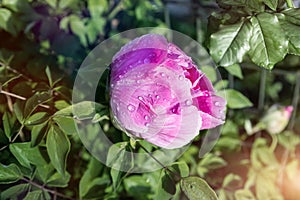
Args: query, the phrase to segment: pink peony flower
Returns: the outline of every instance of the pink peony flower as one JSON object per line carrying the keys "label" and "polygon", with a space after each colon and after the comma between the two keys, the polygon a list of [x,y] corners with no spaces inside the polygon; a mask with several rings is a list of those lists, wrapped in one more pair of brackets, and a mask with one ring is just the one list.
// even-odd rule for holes
{"label": "pink peony flower", "polygon": [[214,128],[224,123],[226,101],[221,97],[216,95],[211,82],[202,71],[201,72],[188,56],[176,46],[168,42],[163,36],[156,34],[147,34],[132,41],[124,46],[113,58],[111,68],[111,109],[116,122],[121,129],[131,136],[142,138],[151,143],[163,148],[172,149],[181,147],[189,143],[193,138],[199,134],[199,130]]}

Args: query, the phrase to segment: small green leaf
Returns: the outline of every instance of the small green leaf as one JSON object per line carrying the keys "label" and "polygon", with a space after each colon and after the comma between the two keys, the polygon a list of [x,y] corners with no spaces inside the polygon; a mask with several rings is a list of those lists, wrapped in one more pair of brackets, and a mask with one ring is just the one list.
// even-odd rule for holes
{"label": "small green leaf", "polygon": [[25,197],[23,200],[50,200],[49,196],[50,198],[49,193],[47,196],[46,194],[43,190],[34,190],[36,191],[29,192]]}
{"label": "small green leaf", "polygon": [[16,102],[13,106],[14,112],[18,120],[22,125],[24,122],[23,110],[25,105],[24,102],[16,101]]}
{"label": "small green leaf", "polygon": [[222,186],[224,188],[232,188],[232,185],[234,189],[238,187],[241,187],[243,183],[242,180],[243,179],[239,176],[235,174],[231,173],[229,174],[227,174],[223,181]]}
{"label": "small green leaf", "polygon": [[30,164],[32,164],[36,166],[43,165],[47,164],[46,160],[43,157],[38,147],[36,147],[32,148],[30,142],[25,142],[21,143],[13,143],[9,145],[9,148],[11,152],[16,158],[21,165],[25,167],[30,168]]}
{"label": "small green leaf", "polygon": [[10,187],[7,189],[1,192],[0,197],[0,199],[21,199],[17,197],[23,193],[27,192],[29,187],[29,184],[19,184],[11,187]]}
{"label": "small green leaf", "polygon": [[232,109],[239,109],[253,106],[249,99],[239,92],[235,90],[231,89],[226,89],[228,90],[224,90],[225,96],[223,93],[219,93],[227,100],[227,106]]}
{"label": "small green leaf", "polygon": [[47,123],[42,123],[44,124],[41,124],[33,126],[31,133],[31,146],[35,146],[39,144],[41,142],[45,135],[47,131]]}
{"label": "small green leaf", "polygon": [[170,168],[172,171],[172,168],[175,172],[176,173],[180,175],[181,177],[185,177],[189,176],[189,168],[187,164],[188,163],[182,162],[176,162],[172,164]]}
{"label": "small green leaf", "polygon": [[239,189],[241,190],[237,190],[234,194],[235,199],[240,200],[256,200],[255,196],[253,194],[250,190],[246,189]]}
{"label": "small green leaf", "polygon": [[18,166],[14,164],[6,165],[4,165],[0,163],[0,184],[6,184],[13,183],[21,179],[22,177],[21,171],[20,170]]}
{"label": "small green leaf", "polygon": [[48,101],[52,98],[51,97],[50,93],[46,92],[41,92],[43,93],[37,93],[35,94],[26,101],[24,111],[24,117],[26,118],[30,116],[30,115],[39,105]]}
{"label": "small green leaf", "polygon": [[241,68],[239,64],[234,64],[227,67],[224,67],[230,74],[237,77],[241,79],[243,79],[243,76]]}
{"label": "small green leaf", "polygon": [[264,3],[270,8],[274,11],[276,11],[278,4],[278,0],[263,0]]}
{"label": "small green leaf", "polygon": [[48,120],[50,116],[49,115],[47,112],[38,112],[34,114],[27,118],[25,122],[25,125],[32,126],[38,125],[43,123]]}
{"label": "small green leaf", "polygon": [[205,73],[205,74],[212,83],[215,83],[213,82],[217,81],[217,76],[216,69],[212,66],[202,66],[201,69],[201,71]]}
{"label": "small green leaf", "polygon": [[9,139],[11,138],[12,130],[12,125],[10,120],[11,116],[8,112],[5,112],[3,115],[2,120],[3,122],[4,132],[7,138]]}
{"label": "small green leaf", "polygon": [[249,55],[252,61],[259,66],[263,67],[267,69],[272,69],[275,64],[280,61],[284,58],[288,51],[288,41],[281,27],[277,16],[269,13],[261,13],[256,16],[251,18],[251,22],[253,31],[252,36],[250,40],[250,48]]}
{"label": "small green leaf", "polygon": [[204,180],[198,177],[188,177],[181,180],[180,185],[183,191],[188,198],[190,200],[218,200],[218,198],[216,194]]}
{"label": "small green leaf", "polygon": [[110,179],[108,175],[104,173],[105,175],[99,179],[99,175],[100,177],[102,170],[103,172],[103,164],[94,158],[91,158],[90,162],[89,162],[87,170],[84,173],[80,181],[79,186],[79,194],[81,198],[86,197],[90,191],[98,185],[106,185],[110,184]]}
{"label": "small green leaf", "polygon": [[147,179],[147,178],[141,175],[132,175],[134,176],[130,176],[124,179],[124,186],[127,193],[129,195],[135,199],[150,199],[149,194],[151,194],[151,186],[152,186]]}
{"label": "small green leaf", "polygon": [[26,150],[27,152],[30,147],[30,143],[13,143],[9,145],[9,148],[11,152],[22,166],[29,168],[31,167],[30,164],[30,163],[25,153]]}
{"label": "small green leaf", "polygon": [[61,174],[57,173],[55,173],[47,179],[46,184],[47,182],[47,186],[52,187],[67,187],[70,180],[71,176],[67,171],[66,173],[63,177]]}
{"label": "small green leaf", "polygon": [[174,180],[172,176],[167,172],[163,170],[164,172],[164,176],[163,174],[161,181],[162,179],[162,188],[168,193],[172,195],[174,195],[176,192],[176,185]]}
{"label": "small green leaf", "polygon": [[70,117],[57,116],[52,119],[55,121],[62,131],[69,135],[70,135],[74,134],[78,132],[77,129],[76,123],[75,123],[74,119]]}
{"label": "small green leaf", "polygon": [[52,88],[53,86],[53,82],[51,74],[51,72],[48,66],[47,66],[45,70],[45,72],[47,76],[49,82],[49,86]]}
{"label": "small green leaf", "polygon": [[47,151],[51,161],[55,169],[63,176],[65,176],[66,172],[66,162],[68,154],[70,150],[70,142],[68,138],[57,126],[53,125],[54,126],[51,126],[47,134],[47,138],[46,143]]}

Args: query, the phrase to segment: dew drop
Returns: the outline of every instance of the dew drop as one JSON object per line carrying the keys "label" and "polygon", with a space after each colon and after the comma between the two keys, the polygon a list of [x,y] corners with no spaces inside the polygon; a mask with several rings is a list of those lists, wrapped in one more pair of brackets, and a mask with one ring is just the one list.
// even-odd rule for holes
{"label": "dew drop", "polygon": [[158,95],[156,95],[155,98],[158,99],[161,97]]}
{"label": "dew drop", "polygon": [[181,75],[180,74],[178,78],[180,79],[178,80],[183,80],[185,78]]}
{"label": "dew drop", "polygon": [[151,98],[153,96],[150,94],[148,94],[148,97]]}
{"label": "dew drop", "polygon": [[192,105],[192,101],[191,100],[187,100],[186,99],[185,104],[188,106]]}
{"label": "dew drop", "polygon": [[135,106],[134,106],[131,104],[130,103],[127,107],[127,109],[131,112],[133,112],[135,110]]}
{"label": "dew drop", "polygon": [[145,126],[148,127],[149,127],[150,124],[149,123],[145,123]]}
{"label": "dew drop", "polygon": [[220,106],[221,105],[220,102],[216,101],[217,102],[214,102],[215,107],[216,106]]}
{"label": "dew drop", "polygon": [[142,101],[145,99],[141,96],[138,96],[138,99]]}
{"label": "dew drop", "polygon": [[145,58],[144,61],[145,65],[146,64],[150,63],[150,59],[149,58]]}
{"label": "dew drop", "polygon": [[114,86],[114,84],[111,84],[111,88],[115,87]]}
{"label": "dew drop", "polygon": [[136,83],[138,83],[138,84],[142,82],[139,80],[137,80]]}
{"label": "dew drop", "polygon": [[163,77],[165,77],[165,73],[164,74],[163,72],[159,74]]}
{"label": "dew drop", "polygon": [[145,120],[149,120],[151,118],[147,115],[145,115],[144,118]]}

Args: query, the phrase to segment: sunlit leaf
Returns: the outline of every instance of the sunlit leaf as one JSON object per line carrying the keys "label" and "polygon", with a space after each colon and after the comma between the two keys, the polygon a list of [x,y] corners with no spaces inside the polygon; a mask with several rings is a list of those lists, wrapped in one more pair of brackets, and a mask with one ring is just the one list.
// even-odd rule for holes
{"label": "sunlit leaf", "polygon": [[261,13],[256,16],[251,18],[251,23],[253,31],[252,36],[250,40],[250,48],[249,55],[252,61],[259,66],[269,69],[272,69],[275,64],[280,61],[284,58],[288,51],[288,41],[286,38],[278,19],[276,15],[271,14],[267,13]]}
{"label": "sunlit leaf", "polygon": [[180,183],[182,189],[185,194],[188,198],[190,200],[218,200],[216,193],[215,193],[207,183],[207,182],[202,179],[198,177],[189,177],[182,179],[182,181]]}

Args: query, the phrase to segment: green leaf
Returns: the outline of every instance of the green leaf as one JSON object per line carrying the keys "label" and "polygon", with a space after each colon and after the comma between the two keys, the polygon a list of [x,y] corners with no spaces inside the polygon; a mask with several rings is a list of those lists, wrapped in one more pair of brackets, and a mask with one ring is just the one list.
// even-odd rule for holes
{"label": "green leaf", "polygon": [[227,100],[227,106],[232,109],[239,109],[253,106],[249,99],[239,92],[235,90],[231,89],[226,89],[228,90],[224,90],[224,94],[223,92],[219,94],[222,96]]}
{"label": "green leaf", "polygon": [[224,67],[230,74],[237,77],[241,79],[243,79],[243,76],[241,68],[239,64],[234,64],[227,67]]}
{"label": "green leaf", "polygon": [[300,37],[298,33],[299,33],[300,29],[300,16],[299,18],[300,13],[300,9],[299,8],[297,9],[289,9],[282,12],[284,14],[284,18],[279,15],[278,19],[279,18],[281,25],[281,26],[285,32],[287,39],[288,37],[289,43],[289,53],[291,54],[300,55]]}
{"label": "green leaf", "polygon": [[57,6],[57,0],[46,0],[46,1],[52,8],[56,8]]}
{"label": "green leaf", "polygon": [[82,101],[82,102],[74,104],[61,110],[57,111],[54,115],[55,116],[73,116],[74,114],[74,118],[81,120],[87,119],[91,119],[93,118],[95,114],[97,109],[105,108],[104,107],[104,106],[100,104],[94,103],[96,102],[86,101]]}
{"label": "green leaf", "polygon": [[222,66],[229,66],[238,63],[242,62],[244,56],[248,51],[250,49],[248,40],[249,41],[251,34],[252,27],[248,20],[246,20],[239,23],[230,25],[221,25],[220,30],[214,33],[210,37],[210,46],[209,44],[210,53],[213,59]]}
{"label": "green leaf", "polygon": [[23,193],[27,192],[29,187],[29,184],[17,184],[19,185],[15,185],[1,192],[0,199],[21,199],[19,198],[17,197]]}
{"label": "green leaf", "polygon": [[79,194],[81,198],[83,198],[87,196],[87,195],[91,193],[95,193],[93,189],[96,188],[98,188],[98,190],[97,195],[99,191],[99,189],[100,188],[96,186],[105,186],[109,184],[110,184],[110,179],[108,175],[108,174],[105,173],[104,172],[102,177],[98,177],[103,173],[101,173],[103,170],[103,164],[94,158],[91,158],[90,162],[89,162],[87,170],[84,173],[79,183]]}
{"label": "green leaf", "polygon": [[0,163],[0,184],[6,184],[13,183],[21,179],[22,177],[22,176],[21,172],[19,168],[16,164],[4,165]]}
{"label": "green leaf", "polygon": [[107,156],[106,162],[107,166],[111,167],[115,169],[125,171],[129,171],[132,167],[132,152],[128,151],[127,150],[129,145],[128,142],[118,142],[120,143],[113,144],[109,149]]}
{"label": "green leaf", "polygon": [[16,35],[16,32],[15,28],[12,24],[10,20],[11,20],[12,16],[12,12],[9,10],[5,8],[0,8],[0,28],[1,28],[10,33],[13,35]]}
{"label": "green leaf", "polygon": [[50,195],[46,192],[45,192],[42,190],[34,190],[36,191],[29,192],[25,197],[23,200],[49,200],[51,199]]}
{"label": "green leaf", "polygon": [[186,162],[176,162],[172,164],[170,168],[173,172],[173,169],[177,175],[178,173],[181,177],[185,177],[189,176],[189,168]]}
{"label": "green leaf", "polygon": [[239,176],[235,174],[231,173],[229,174],[227,174],[223,181],[222,186],[224,188],[231,188],[235,189],[242,186],[243,182],[242,183],[242,178]]}
{"label": "green leaf", "polygon": [[53,175],[48,178],[46,182],[47,186],[52,187],[67,187],[70,180],[71,176],[67,171],[66,173],[63,177],[62,175],[58,173],[54,173]]}
{"label": "green leaf", "polygon": [[24,123],[24,118],[23,114],[24,104],[25,106],[24,102],[16,101],[16,102],[13,106],[14,112],[19,122],[22,124]]}
{"label": "green leaf", "polygon": [[70,150],[70,142],[68,138],[57,126],[53,125],[54,126],[51,126],[47,134],[47,138],[46,143],[47,151],[51,161],[55,169],[63,176],[65,176],[66,172],[66,163],[68,154]]}
{"label": "green leaf", "polygon": [[11,124],[11,119],[10,121],[11,115],[7,112],[6,111],[3,115],[2,120],[3,122],[4,132],[7,138],[10,139],[12,134],[12,128],[13,124]]}
{"label": "green leaf", "polygon": [[74,134],[78,132],[77,129],[76,123],[75,122],[73,118],[69,117],[59,116],[57,116],[52,119],[55,121],[62,131],[69,135],[70,135]]}
{"label": "green leaf", "polygon": [[212,66],[201,66],[201,71],[205,73],[205,74],[212,83],[216,81],[217,81],[217,76],[216,69]]}
{"label": "green leaf", "polygon": [[44,124],[41,124],[33,126],[31,133],[31,145],[34,146],[38,145],[41,142],[45,135],[47,131],[47,123],[42,123]]}
{"label": "green leaf", "polygon": [[211,153],[207,153],[204,158],[198,163],[197,167],[197,171],[200,176],[205,176],[205,175],[209,170],[213,169],[217,169],[223,167],[227,165],[226,161],[222,158],[215,155]]}
{"label": "green leaf", "polygon": [[263,0],[264,3],[270,8],[274,11],[276,11],[278,4],[278,0]]}
{"label": "green leaf", "polygon": [[13,143],[9,145],[9,148],[11,152],[22,166],[29,168],[31,167],[30,164],[30,163],[27,157],[24,153],[24,151],[26,151],[30,148],[30,144],[28,143]]}
{"label": "green leaf", "polygon": [[72,15],[71,14],[69,24],[70,22],[70,28],[74,34],[78,36],[82,45],[87,46],[87,42],[86,33],[85,35],[86,31],[84,30],[86,30],[84,22],[84,20],[80,18],[76,15]]}
{"label": "green leaf", "polygon": [[165,170],[161,170],[161,173],[158,184],[157,185],[154,198],[152,199],[171,199],[176,192],[176,187],[175,183],[173,179]]}
{"label": "green leaf", "polygon": [[278,20],[277,16],[269,13],[261,13],[256,16],[251,18],[252,29],[253,31],[252,36],[250,40],[250,48],[249,55],[252,61],[256,64],[267,69],[272,69],[275,64],[280,61],[284,58],[288,51],[288,42]]}
{"label": "green leaf", "polygon": [[30,163],[37,166],[47,164],[47,163],[43,157],[38,147],[36,147],[32,148],[30,142],[25,142],[21,143],[13,143],[9,145],[9,148],[11,152],[16,158],[21,165],[25,167],[30,168]]}
{"label": "green leaf", "polygon": [[87,1],[88,5],[88,8],[90,12],[92,17],[95,18],[101,18],[101,16],[107,7],[107,1],[105,0],[89,0]]}
{"label": "green leaf", "polygon": [[151,185],[145,176],[139,175],[132,175],[134,176],[130,176],[124,179],[124,186],[126,191],[129,196],[134,198],[135,199],[150,199],[149,194],[151,194]]}
{"label": "green leaf", "polygon": [[253,194],[250,190],[246,189],[239,189],[241,190],[237,190],[234,194],[235,199],[240,200],[256,200],[255,196]]}
{"label": "green leaf", "polygon": [[37,112],[26,119],[25,124],[26,125],[34,126],[39,125],[45,122],[49,119],[50,116],[49,115],[47,112]]}
{"label": "green leaf", "polygon": [[49,85],[52,89],[53,85],[53,82],[51,74],[50,68],[47,66],[45,70],[45,72],[47,76],[49,83]]}
{"label": "green leaf", "polygon": [[188,177],[181,180],[180,185],[183,191],[188,198],[190,200],[218,200],[217,196],[216,194],[204,180],[198,177]]}
{"label": "green leaf", "polygon": [[26,101],[24,111],[24,117],[27,118],[39,105],[48,101],[52,98],[51,97],[50,93],[46,92],[41,92],[43,93],[37,93],[35,94]]}

